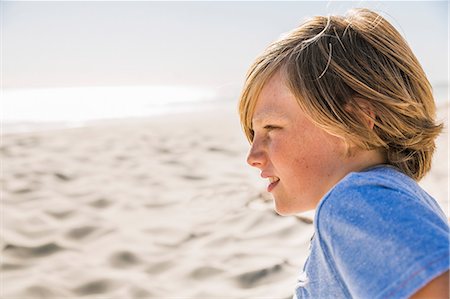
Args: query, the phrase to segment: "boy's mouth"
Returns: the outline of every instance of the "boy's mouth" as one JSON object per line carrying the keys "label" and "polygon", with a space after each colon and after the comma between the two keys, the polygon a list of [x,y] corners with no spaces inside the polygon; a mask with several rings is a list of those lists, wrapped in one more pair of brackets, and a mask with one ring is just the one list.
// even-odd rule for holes
{"label": "boy's mouth", "polygon": [[280,180],[278,177],[269,177],[269,181],[270,183],[267,188],[267,192],[271,192],[276,186]]}

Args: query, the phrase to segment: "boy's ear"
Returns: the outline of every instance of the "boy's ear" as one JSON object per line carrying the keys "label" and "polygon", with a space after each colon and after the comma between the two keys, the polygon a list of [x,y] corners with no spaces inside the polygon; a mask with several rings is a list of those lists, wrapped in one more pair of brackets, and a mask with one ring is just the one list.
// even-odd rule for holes
{"label": "boy's ear", "polygon": [[345,106],[345,110],[350,113],[355,113],[360,114],[356,116],[365,122],[368,128],[372,129],[374,128],[376,115],[372,105],[366,100],[361,98],[356,98],[352,99],[353,103],[352,102],[353,105],[348,104]]}

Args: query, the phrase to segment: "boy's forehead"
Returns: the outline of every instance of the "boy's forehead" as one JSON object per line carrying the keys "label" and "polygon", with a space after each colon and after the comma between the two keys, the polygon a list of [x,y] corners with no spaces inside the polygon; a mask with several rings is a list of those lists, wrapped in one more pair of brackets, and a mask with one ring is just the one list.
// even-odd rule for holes
{"label": "boy's forehead", "polygon": [[260,95],[256,102],[256,104],[253,110],[252,117],[254,121],[262,119],[285,118],[293,111],[289,111],[291,107],[285,105],[284,103],[293,99],[287,99],[288,95],[282,94],[277,94],[276,96],[262,97]]}
{"label": "boy's forehead", "polygon": [[268,120],[280,120],[288,119],[288,117],[287,113],[279,110],[274,107],[275,108],[271,108],[262,110],[255,110],[252,118],[252,122],[253,124],[257,124]]}

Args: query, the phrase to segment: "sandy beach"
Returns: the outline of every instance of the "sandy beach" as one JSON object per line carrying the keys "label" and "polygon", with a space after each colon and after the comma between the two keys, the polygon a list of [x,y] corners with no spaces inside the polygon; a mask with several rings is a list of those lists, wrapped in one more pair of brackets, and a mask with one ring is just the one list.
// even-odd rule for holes
{"label": "sandy beach", "polygon": [[[248,145],[240,129],[235,105],[231,104],[220,108],[182,114],[168,115],[136,120],[118,121],[77,128],[16,134],[3,133],[0,151],[2,165],[1,182],[1,299],[74,298],[291,298],[298,273],[307,257],[309,242],[313,232],[313,224],[301,217],[311,217],[311,213],[297,217],[280,217],[272,209],[272,202],[258,171],[250,169],[245,162]],[[432,171],[420,184],[437,199],[448,216],[448,128],[439,138]],[[440,109],[440,120],[448,116],[448,105]]]}

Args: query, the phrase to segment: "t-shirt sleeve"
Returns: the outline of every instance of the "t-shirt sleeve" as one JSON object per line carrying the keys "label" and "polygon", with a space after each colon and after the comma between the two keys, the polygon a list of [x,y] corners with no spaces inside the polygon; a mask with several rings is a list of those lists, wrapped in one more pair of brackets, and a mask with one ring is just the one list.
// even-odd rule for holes
{"label": "t-shirt sleeve", "polygon": [[406,298],[412,295],[433,279],[449,269],[449,235],[448,222],[431,208],[406,192],[380,185],[348,185],[344,183],[330,193],[320,206],[316,217],[318,234],[326,255],[336,274],[343,283],[343,287],[355,298]]}

